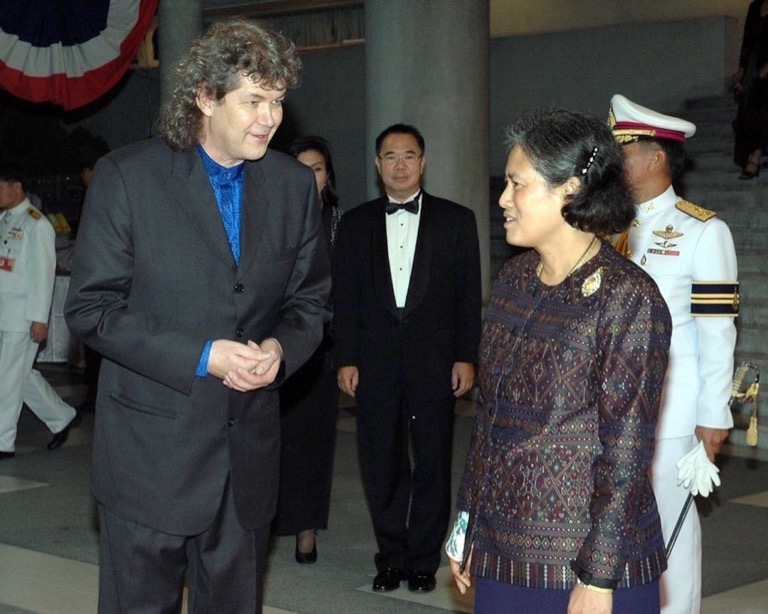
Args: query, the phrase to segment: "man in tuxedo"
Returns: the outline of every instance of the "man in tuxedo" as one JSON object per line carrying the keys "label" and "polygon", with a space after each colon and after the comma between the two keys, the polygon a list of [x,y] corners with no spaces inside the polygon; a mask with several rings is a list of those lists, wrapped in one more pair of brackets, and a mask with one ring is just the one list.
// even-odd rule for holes
{"label": "man in tuxedo", "polygon": [[377,570],[373,591],[395,590],[405,578],[411,591],[432,591],[450,515],[451,453],[455,400],[473,387],[480,331],[481,287],[478,239],[473,211],[420,190],[421,180],[426,164],[424,139],[415,127],[398,123],[385,129],[376,140],[376,166],[387,195],[345,213],[339,228],[334,298],[339,388],[356,399],[357,435],[363,482],[379,550],[375,558]]}
{"label": "man in tuxedo", "polygon": [[276,508],[279,450],[279,402],[276,387],[315,351],[329,316],[330,267],[320,220],[317,191],[312,171],[289,156],[267,149],[282,119],[282,104],[287,90],[297,85],[301,65],[292,42],[252,21],[235,19],[216,24],[194,43],[175,69],[172,99],[162,111],[160,137],[115,150],[97,162],[88,191],[78,237],[65,313],[71,331],[102,355],[94,433],[93,490],[98,502],[100,529],[99,612],[179,611],[186,574],[190,612],[261,612],[263,578],[270,523]]}

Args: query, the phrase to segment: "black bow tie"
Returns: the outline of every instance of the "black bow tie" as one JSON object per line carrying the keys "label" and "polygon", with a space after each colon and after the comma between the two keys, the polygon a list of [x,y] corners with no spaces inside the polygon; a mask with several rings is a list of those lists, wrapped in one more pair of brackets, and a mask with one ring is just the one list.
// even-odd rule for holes
{"label": "black bow tie", "polygon": [[399,203],[388,201],[385,206],[385,210],[387,214],[391,214],[400,210],[404,210],[413,214],[417,214],[419,209],[419,201],[418,203],[419,194],[417,194],[415,198],[403,203]]}

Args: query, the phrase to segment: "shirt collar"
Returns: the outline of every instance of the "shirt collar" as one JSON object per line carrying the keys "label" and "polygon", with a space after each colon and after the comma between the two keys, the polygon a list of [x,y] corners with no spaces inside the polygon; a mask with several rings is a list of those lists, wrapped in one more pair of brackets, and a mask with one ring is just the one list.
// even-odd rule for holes
{"label": "shirt collar", "polygon": [[648,217],[675,205],[680,198],[675,193],[673,186],[670,185],[666,191],[652,199],[637,205],[637,217]]}
{"label": "shirt collar", "polygon": [[401,201],[394,198],[388,195],[388,201],[395,203],[399,203],[397,204],[408,202],[415,199],[419,199],[420,201],[421,195],[421,188],[419,187],[415,192],[407,197]]}
{"label": "shirt collar", "polygon": [[[31,205],[29,200],[26,196],[21,202],[14,206],[9,208],[10,209],[3,210],[3,214],[7,210],[12,216],[27,210]],[[2,217],[2,214],[0,214],[0,217]]]}
{"label": "shirt collar", "polygon": [[229,184],[242,181],[243,176],[244,162],[232,167],[225,167],[216,162],[209,156],[200,143],[198,143],[197,148],[202,160],[207,173],[212,183],[217,184]]}

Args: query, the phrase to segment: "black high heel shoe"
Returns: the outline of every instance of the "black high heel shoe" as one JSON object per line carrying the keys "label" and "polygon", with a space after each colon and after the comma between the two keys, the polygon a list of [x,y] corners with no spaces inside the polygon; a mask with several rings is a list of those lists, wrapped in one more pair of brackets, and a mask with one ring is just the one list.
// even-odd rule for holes
{"label": "black high heel shoe", "polygon": [[297,563],[302,564],[312,564],[316,562],[317,558],[317,551],[316,540],[311,552],[305,553],[300,551],[298,545],[298,536],[297,541],[295,549],[295,559]]}

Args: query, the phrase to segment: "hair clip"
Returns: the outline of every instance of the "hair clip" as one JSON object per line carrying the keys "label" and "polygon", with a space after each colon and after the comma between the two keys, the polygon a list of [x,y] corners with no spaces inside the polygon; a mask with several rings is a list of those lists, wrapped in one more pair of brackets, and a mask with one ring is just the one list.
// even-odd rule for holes
{"label": "hair clip", "polygon": [[591,156],[588,161],[586,165],[581,171],[581,175],[584,176],[586,175],[589,169],[593,163],[595,159],[596,155],[598,151],[598,147],[594,145]]}

